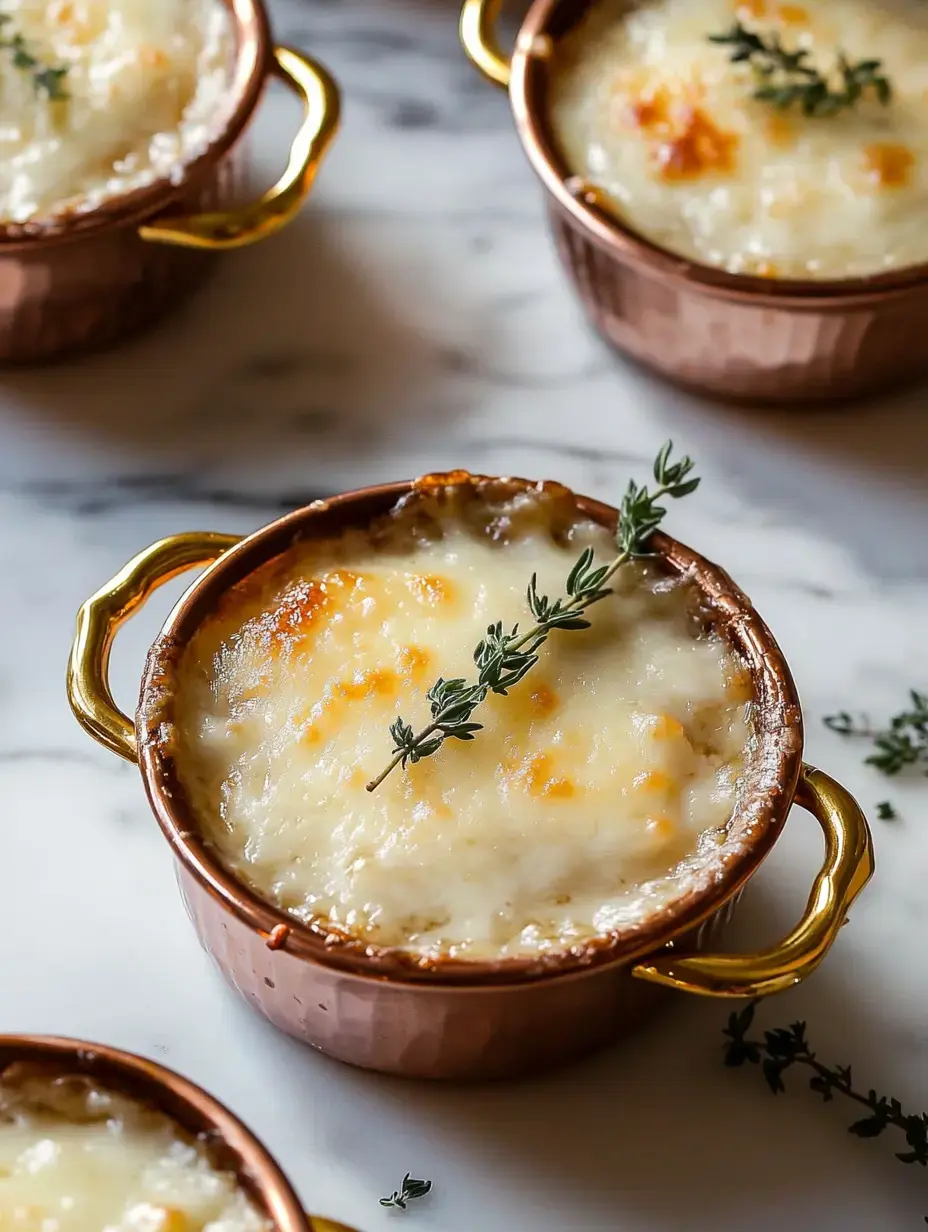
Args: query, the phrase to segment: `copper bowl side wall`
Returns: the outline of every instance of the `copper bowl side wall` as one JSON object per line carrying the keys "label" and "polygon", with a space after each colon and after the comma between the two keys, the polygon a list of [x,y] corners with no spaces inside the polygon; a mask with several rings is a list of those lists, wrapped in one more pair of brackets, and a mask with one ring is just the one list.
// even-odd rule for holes
{"label": "copper bowl side wall", "polygon": [[[757,735],[770,762],[764,789],[747,791],[732,825],[742,828],[743,846],[721,856],[710,884],[689,891],[641,926],[558,955],[487,962],[441,959],[429,963],[399,950],[382,950],[301,923],[264,900],[224,868],[199,833],[172,757],[173,685],[179,656],[196,626],[212,612],[226,590],[307,534],[329,535],[350,525],[363,527],[414,487],[406,483],[361,490],[306,508],[272,523],[224,554],[183,596],[149,655],[136,722],[140,769],[152,808],[176,856],[181,887],[199,937],[231,984],[281,1029],[342,1060],[363,1066],[422,1077],[485,1078],[524,1073],[563,1061],[606,1043],[660,998],[630,975],[634,961],[686,936],[702,945],[728,918],[730,906],[779,836],[795,791],[801,765],[802,721],[795,687],[775,641],[746,598],[722,571],[667,536],[655,536],[655,547],[674,571],[690,570],[723,629],[749,663],[758,705]],[[614,526],[616,510],[581,496],[576,504],[585,515]],[[467,476],[464,481],[524,486],[527,480],[489,480]],[[429,477],[418,483],[462,482],[462,474]]]}
{"label": "copper bowl side wall", "polygon": [[225,128],[206,152],[191,163],[176,184],[163,181],[102,203],[93,211],[29,223],[0,225],[0,366],[29,365],[103,348],[149,325],[198,286],[215,258],[210,253],[145,241],[138,235],[138,225],[161,217],[225,209],[234,203],[244,177],[245,153],[244,132],[260,100],[269,69],[272,51],[268,21],[261,0],[227,0],[236,33],[236,66],[232,88],[240,98]]}
{"label": "copper bowl side wall", "polygon": [[545,38],[557,39],[578,22],[592,0],[534,0],[517,38],[509,93],[520,138],[546,193],[549,222],[559,258],[593,326],[616,349],[685,388],[725,399],[774,403],[849,399],[883,391],[928,375],[928,352],[923,344],[924,323],[928,318],[928,266],[922,265],[867,278],[839,281],[772,280],[732,274],[678,257],[643,238],[594,201],[573,195],[565,185],[571,174],[561,159],[547,122],[546,81],[551,56]]}
{"label": "copper bowl side wall", "polygon": [[[628,964],[597,968],[565,976],[522,984],[478,986],[416,985],[364,976],[325,966],[269,946],[265,938],[223,906],[180,861],[176,869],[181,893],[199,940],[229,984],[278,1029],[334,1059],[364,1068],[411,1078],[463,1082],[517,1079],[564,1065],[609,1045],[674,996],[669,990],[633,978]],[[733,913],[739,894],[723,905],[712,917],[677,942],[691,952],[705,949],[719,938]]]}
{"label": "copper bowl side wall", "polygon": [[58,1037],[30,1035],[0,1035],[0,1074],[16,1063],[42,1064],[67,1073],[86,1074],[107,1087],[162,1111],[193,1136],[203,1135],[216,1166],[235,1173],[239,1181],[278,1232],[313,1232],[313,1228],[287,1179],[261,1142],[225,1107],[192,1082],[155,1063],[113,1047]]}

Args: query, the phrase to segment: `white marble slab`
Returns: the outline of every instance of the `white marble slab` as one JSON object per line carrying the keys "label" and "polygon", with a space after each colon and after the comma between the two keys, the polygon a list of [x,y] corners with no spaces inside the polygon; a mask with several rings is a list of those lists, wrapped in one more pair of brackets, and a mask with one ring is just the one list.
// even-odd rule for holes
{"label": "white marble slab", "polygon": [[[346,89],[344,130],[300,223],[263,247],[230,256],[211,285],[174,321],[116,353],[45,372],[0,377],[0,799],[4,831],[0,911],[0,1030],[52,1031],[112,1042],[157,1058],[196,1078],[242,1114],[281,1159],[309,1207],[371,1232],[405,1224],[422,1232],[657,1232],[916,1229],[928,1209],[926,1172],[894,1161],[895,1138],[865,1143],[845,1133],[851,1109],[822,1104],[791,1076],[789,1095],[773,1101],[757,1072],[724,1070],[720,1048],[726,1006],[685,1000],[644,1034],[576,1069],[516,1088],[456,1091],[387,1080],[342,1068],[277,1035],[225,989],[198,948],[177,898],[169,853],[148,813],[136,772],[89,742],[68,713],[62,680],[76,606],[142,544],[182,528],[250,529],[303,499],[348,486],[452,466],[559,478],[589,493],[612,498],[668,434],[697,457],[707,482],[673,517],[672,530],[727,566],[753,597],[787,650],[805,702],[809,757],[843,779],[868,806],[891,794],[904,819],[875,825],[878,871],[826,965],[807,986],[762,1008],[762,1026],[805,1017],[822,1058],[853,1062],[857,1081],[899,1096],[915,1111],[928,1106],[928,960],[925,956],[928,782],[887,785],[820,722],[823,713],[845,706],[887,716],[913,683],[928,688],[928,424],[925,391],[845,412],[745,412],[683,397],[620,363],[587,332],[563,284],[543,228],[538,192],[513,134],[505,98],[482,84],[458,53],[454,0],[277,0],[271,3],[279,37],[314,49]],[[750,893],[735,940],[775,939],[802,906],[822,848],[810,819],[798,813]],[[144,652],[177,589],[159,596],[118,642],[114,668],[118,697],[130,708]],[[255,131],[258,171],[269,179],[283,158],[294,109],[273,94]],[[434,1195],[404,1216],[377,1206],[407,1170],[434,1179]]]}

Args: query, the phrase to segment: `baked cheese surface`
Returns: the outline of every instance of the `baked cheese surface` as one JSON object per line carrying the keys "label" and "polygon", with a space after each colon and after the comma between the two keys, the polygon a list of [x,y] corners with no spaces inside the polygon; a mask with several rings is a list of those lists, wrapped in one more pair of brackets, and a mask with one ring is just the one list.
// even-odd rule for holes
{"label": "baked cheese surface", "polygon": [[680,891],[680,871],[718,840],[734,806],[748,733],[749,679],[727,645],[696,622],[693,590],[636,563],[619,570],[615,593],[589,610],[590,630],[553,633],[540,652],[540,661],[507,697],[491,695],[473,717],[485,726],[470,743],[448,740],[434,756],[393,771],[372,794],[364,787],[391,759],[390,724],[399,713],[418,731],[430,721],[426,692],[438,677],[474,677],[473,651],[489,623],[530,625],[525,586],[535,572],[541,593],[562,594],[571,566],[586,545],[605,563],[615,553],[608,531],[585,520],[552,529],[546,499],[530,493],[475,521],[450,502],[422,500],[371,536],[359,533],[297,546],[226,595],[220,610],[200,629],[183,655],[174,712],[177,772],[205,832],[226,865],[269,900],[303,921],[315,920],[376,946],[398,947],[426,957],[490,958],[551,952],[642,920]]}
{"label": "baked cheese surface", "polygon": [[[228,10],[221,0],[5,0],[0,9],[0,175],[0,221],[21,223],[62,213],[90,211],[109,198],[178,173],[183,166],[205,150],[235,104],[229,93],[234,61],[234,37]],[[57,99],[38,83],[44,70],[67,69],[59,81]]]}
{"label": "baked cheese surface", "polygon": [[168,1117],[103,1088],[83,1076],[37,1076],[0,1079],[0,1227],[6,1232],[269,1232],[269,1225],[231,1174],[213,1167],[202,1143],[184,1134]]}
{"label": "baked cheese surface", "polygon": [[[919,0],[746,0],[652,0],[634,8],[622,0],[598,0],[585,20],[554,48],[549,105],[555,136],[578,193],[594,187],[630,228],[678,255],[733,272],[776,278],[837,279],[869,275],[928,261],[928,8]],[[787,50],[808,49],[811,64],[832,75],[840,51],[852,62],[879,58],[894,94],[885,108],[869,93],[857,106],[828,117],[803,117],[797,106],[784,111],[751,97],[758,84],[750,65],[729,63],[731,47],[710,44],[708,35],[728,32],[736,20],[766,38],[776,34]]]}

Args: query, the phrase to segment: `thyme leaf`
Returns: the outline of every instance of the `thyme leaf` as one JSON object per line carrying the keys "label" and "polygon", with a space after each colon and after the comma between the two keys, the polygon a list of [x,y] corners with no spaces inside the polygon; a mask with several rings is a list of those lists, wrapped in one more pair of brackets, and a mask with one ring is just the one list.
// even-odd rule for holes
{"label": "thyme leaf", "polygon": [[902,1163],[928,1165],[928,1113],[907,1113],[898,1099],[879,1094],[873,1089],[863,1092],[854,1088],[851,1065],[830,1067],[819,1060],[810,1047],[804,1022],[796,1022],[786,1027],[765,1031],[762,1039],[749,1036],[757,1004],[755,1000],[741,1010],[732,1013],[724,1030],[725,1064],[731,1068],[750,1064],[760,1066],[765,1080],[774,1095],[786,1091],[783,1074],[798,1064],[811,1071],[808,1087],[828,1103],[838,1095],[855,1103],[865,1109],[865,1114],[848,1125],[848,1132],[860,1138],[876,1138],[890,1128],[903,1134],[906,1149],[897,1151],[896,1158]]}
{"label": "thyme leaf", "polygon": [[69,97],[63,84],[68,71],[67,66],[56,66],[44,65],[31,50],[23,35],[17,32],[8,37],[3,31],[12,20],[12,15],[0,13],[0,49],[10,51],[13,65],[16,69],[31,74],[34,91],[37,96],[43,94],[51,101],[60,101]]}
{"label": "thyme leaf", "polygon": [[853,63],[839,50],[833,70],[823,73],[809,61],[809,52],[804,49],[789,51],[783,46],[777,33],[773,32],[767,38],[736,21],[728,32],[707,36],[710,43],[731,47],[730,63],[749,63],[755,78],[754,98],[768,103],[783,111],[797,104],[806,117],[830,117],[846,108],[852,108],[869,92],[885,107],[892,99],[892,87],[879,59],[863,60]]}
{"label": "thyme leaf", "polygon": [[430,1192],[432,1185],[431,1180],[419,1180],[412,1178],[409,1173],[404,1176],[400,1191],[395,1191],[388,1197],[380,1197],[380,1205],[405,1210],[409,1201],[421,1198]]}
{"label": "thyme leaf", "polygon": [[446,739],[473,740],[483,725],[471,721],[473,714],[490,692],[504,696],[537,664],[540,649],[553,630],[582,631],[591,625],[581,614],[613,592],[605,583],[628,561],[646,554],[647,541],[667,513],[657,502],[664,497],[679,499],[695,491],[701,480],[689,477],[695,463],[687,456],[671,464],[672,442],[667,440],[653,463],[654,493],[631,480],[622,499],[615,541],[618,553],[609,563],[597,565],[592,548],[585,548],[571,570],[565,583],[566,595],[553,600],[538,592],[537,575],[533,574],[526,591],[527,605],[535,623],[523,633],[516,623],[507,633],[501,621],[490,626],[472,654],[477,671],[477,680],[439,678],[427,693],[432,721],[418,732],[399,715],[389,728],[393,742],[392,757],[386,767],[366,785],[372,793],[397,766],[417,762],[437,752]]}

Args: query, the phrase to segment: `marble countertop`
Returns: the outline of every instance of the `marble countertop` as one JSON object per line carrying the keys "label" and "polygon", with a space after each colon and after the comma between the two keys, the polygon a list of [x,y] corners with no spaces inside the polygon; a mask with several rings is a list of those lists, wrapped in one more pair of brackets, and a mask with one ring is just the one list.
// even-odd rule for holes
{"label": "marble countertop", "polygon": [[[153,1057],[195,1078],[238,1111],[278,1155],[309,1208],[370,1232],[404,1224],[421,1232],[598,1232],[915,1230],[928,1210],[926,1172],[896,1163],[894,1136],[867,1143],[844,1132],[854,1110],[818,1101],[798,1074],[774,1101],[757,1071],[724,1069],[720,1050],[726,1005],[682,998],[644,1033],[571,1070],[521,1086],[451,1091],[348,1070],[276,1034],[227,989],[199,949],[176,894],[170,855],[148,811],[137,773],[82,735],[65,704],[64,669],[77,605],[143,544],[180,529],[249,530],[295,504],[346,487],[454,466],[555,478],[610,499],[668,435],[697,458],[706,483],[672,518],[673,531],[725,565],[751,595],[783,644],[804,698],[810,759],[842,779],[868,807],[890,794],[902,819],[874,823],[878,870],[827,962],[808,984],[761,1007],[758,1022],[769,1027],[804,1017],[822,1058],[853,1063],[856,1082],[900,1097],[913,1112],[928,1107],[928,962],[919,929],[927,922],[928,788],[923,779],[887,784],[820,721],[838,707],[890,715],[912,684],[928,688],[928,422],[925,390],[848,411],[816,413],[727,409],[683,395],[622,364],[588,332],[563,282],[546,235],[538,191],[515,138],[506,101],[468,68],[457,46],[455,0],[271,0],[278,38],[313,49],[345,88],[344,128],[300,222],[265,245],[228,256],[206,289],[166,325],[112,354],[49,370],[0,377],[0,797],[4,826],[0,931],[0,1031],[47,1031],[106,1041]],[[776,939],[800,912],[822,850],[815,824],[798,811],[746,898],[734,943]],[[180,585],[162,592],[120,637],[113,660],[116,695],[130,709],[145,652]],[[272,92],[255,129],[256,167],[267,180],[281,163],[296,114],[288,99]],[[434,1195],[404,1215],[377,1206],[407,1171],[434,1179]]]}

